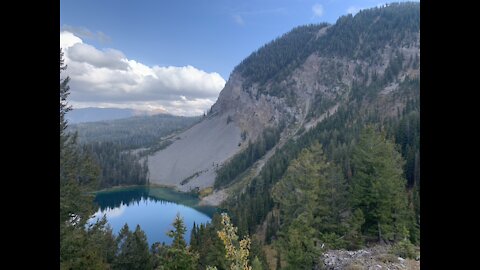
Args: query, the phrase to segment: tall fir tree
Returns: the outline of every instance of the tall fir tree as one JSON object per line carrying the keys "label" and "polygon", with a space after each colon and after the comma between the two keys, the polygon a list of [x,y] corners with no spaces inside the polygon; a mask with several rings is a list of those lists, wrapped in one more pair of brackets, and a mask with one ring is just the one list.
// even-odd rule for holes
{"label": "tall fir tree", "polygon": [[76,135],[67,133],[66,129],[68,125],[65,114],[72,109],[68,104],[67,100],[69,93],[69,77],[62,78],[62,72],[68,67],[64,64],[63,53],[60,48],[59,116],[60,162],[60,213],[59,217],[60,227],[60,269],[98,269],[107,268],[112,259],[111,249],[107,247],[108,243],[100,243],[98,239],[102,238],[106,241],[112,238],[111,232],[105,226],[105,221],[100,221],[90,230],[86,231],[86,223],[94,211],[93,204],[93,197],[88,193],[97,186],[99,169],[92,159],[88,152],[81,151],[76,142]]}
{"label": "tall fir tree", "polygon": [[164,260],[164,264],[162,269],[179,269],[192,270],[197,269],[198,265],[198,261],[199,257],[197,253],[190,250],[185,241],[184,236],[186,229],[183,220],[178,213],[173,223],[174,230],[169,231],[167,234],[170,237],[174,239],[171,245],[167,250],[166,258]]}
{"label": "tall fir tree", "polygon": [[368,126],[361,132],[359,142],[355,148],[353,154],[354,175],[352,179],[351,192],[352,207],[355,209],[360,209],[364,215],[365,219],[362,229],[364,233],[370,240],[375,239],[378,241],[395,241],[403,239],[408,234],[404,231],[409,227],[409,212],[407,206],[406,181],[404,177],[403,170],[404,161],[399,153],[395,148],[395,144],[385,138],[384,134],[376,131],[373,126]]}

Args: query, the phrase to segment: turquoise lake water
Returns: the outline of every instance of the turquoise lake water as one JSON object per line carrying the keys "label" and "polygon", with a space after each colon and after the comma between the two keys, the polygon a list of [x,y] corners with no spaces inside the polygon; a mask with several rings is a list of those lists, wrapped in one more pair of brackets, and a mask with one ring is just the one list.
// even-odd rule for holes
{"label": "turquoise lake water", "polygon": [[191,230],[194,222],[198,224],[209,222],[216,209],[211,207],[197,207],[198,199],[191,195],[176,192],[168,188],[135,187],[96,193],[95,201],[99,208],[95,215],[89,222],[93,222],[97,219],[105,215],[116,236],[126,222],[132,232],[138,224],[146,234],[150,245],[156,242],[164,242],[170,245],[171,239],[165,234],[170,230],[174,228],[171,225],[177,213],[183,218],[187,231],[184,238],[189,242]]}

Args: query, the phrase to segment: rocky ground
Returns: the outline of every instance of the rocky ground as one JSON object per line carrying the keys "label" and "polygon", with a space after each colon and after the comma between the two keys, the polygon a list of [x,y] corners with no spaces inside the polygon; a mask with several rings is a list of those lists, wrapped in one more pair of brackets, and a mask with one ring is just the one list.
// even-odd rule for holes
{"label": "rocky ground", "polygon": [[224,201],[228,195],[226,191],[227,190],[218,190],[207,196],[203,197],[199,203],[200,206],[204,206],[207,205],[212,206],[216,206],[220,205],[220,203]]}
{"label": "rocky ground", "polygon": [[420,270],[420,259],[416,260],[406,259],[390,254],[388,246],[375,246],[375,247],[363,249],[355,251],[337,250],[331,250],[325,253],[322,258],[325,264],[327,270],[376,270],[380,269],[391,270],[397,269],[408,270]]}
{"label": "rocky ground", "polygon": [[166,148],[148,157],[148,166],[150,174],[149,178],[151,183],[171,186],[175,186],[178,190],[185,192],[198,188],[201,189],[212,186],[215,178],[215,171],[224,161],[232,156],[241,149],[238,142],[241,142],[241,130],[233,123],[227,123],[227,115],[219,117],[215,117],[211,119],[206,119],[187,130],[176,136],[173,143]]}

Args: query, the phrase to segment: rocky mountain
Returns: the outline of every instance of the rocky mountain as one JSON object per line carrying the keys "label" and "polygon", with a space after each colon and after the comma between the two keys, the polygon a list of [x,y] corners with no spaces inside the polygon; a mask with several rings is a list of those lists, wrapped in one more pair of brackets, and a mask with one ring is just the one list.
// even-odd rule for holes
{"label": "rocky mountain", "polygon": [[[168,147],[149,157],[150,182],[177,187],[180,191],[186,191],[214,186],[225,195],[225,189],[240,182],[247,183],[257,176],[266,162],[291,139],[296,140],[338,111],[358,106],[359,117],[366,117],[373,111],[382,119],[397,115],[408,106],[411,99],[419,96],[418,80],[419,74],[420,57],[419,3],[403,3],[360,11],[355,16],[349,15],[339,18],[335,24],[317,24],[298,27],[258,49],[245,59],[235,68],[216,102],[203,120],[188,130],[178,135]],[[266,130],[280,135],[274,139],[266,138]],[[247,151],[252,151],[247,160],[241,155]],[[225,185],[214,185],[220,176]]]}

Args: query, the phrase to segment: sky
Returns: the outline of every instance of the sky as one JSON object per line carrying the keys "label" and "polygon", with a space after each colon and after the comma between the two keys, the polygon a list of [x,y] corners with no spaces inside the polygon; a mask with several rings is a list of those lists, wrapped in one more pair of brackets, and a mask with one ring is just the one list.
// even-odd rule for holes
{"label": "sky", "polygon": [[250,54],[265,44],[298,26],[313,23],[327,22],[333,24],[341,16],[349,13],[356,14],[359,10],[399,1],[364,0],[177,0],[60,0],[60,46],[63,50],[67,69],[62,76],[69,76],[71,80],[69,102],[74,108],[97,107],[131,108],[141,110],[149,110],[189,116],[202,114],[214,104],[235,66]]}

